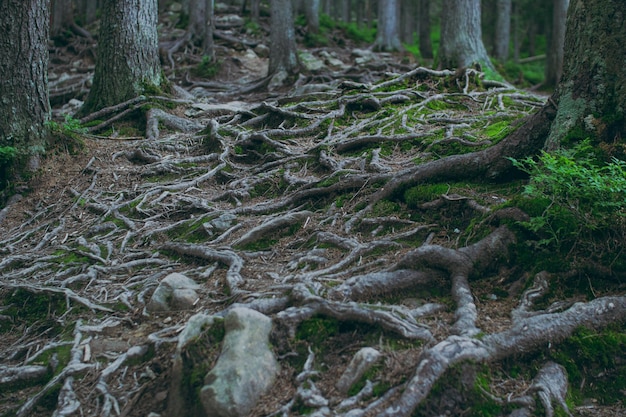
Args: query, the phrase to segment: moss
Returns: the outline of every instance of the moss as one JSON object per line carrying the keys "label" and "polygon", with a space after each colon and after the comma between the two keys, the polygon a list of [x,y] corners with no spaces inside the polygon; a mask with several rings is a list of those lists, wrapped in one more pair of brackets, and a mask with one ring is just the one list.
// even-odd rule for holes
{"label": "moss", "polygon": [[0,333],[4,333],[12,330],[17,326],[31,326],[36,324],[36,328],[43,328],[48,329],[50,335],[59,334],[63,329],[56,318],[63,315],[67,312],[68,305],[64,296],[60,294],[48,293],[37,294],[20,288],[13,291],[0,293],[1,305],[5,306],[2,314],[9,319],[0,321]]}
{"label": "moss", "polygon": [[213,60],[208,56],[204,55],[197,66],[192,69],[192,72],[195,76],[203,78],[213,78],[218,73],[221,68],[221,61],[217,60]]}
{"label": "moss", "polygon": [[403,196],[403,200],[409,208],[415,208],[426,202],[431,201],[450,191],[450,184],[437,183],[439,184],[421,184],[410,188],[405,191]]}
{"label": "moss", "polygon": [[494,141],[498,141],[502,139],[510,134],[512,130],[511,125],[511,120],[505,120],[497,122],[491,124],[485,128],[484,133],[490,140]]}
{"label": "moss", "polygon": [[181,382],[181,391],[183,395],[187,410],[187,415],[191,417],[201,417],[206,415],[205,411],[200,400],[200,391],[204,385],[204,381],[207,374],[212,368],[217,360],[221,351],[220,347],[225,335],[225,329],[222,319],[216,319],[210,327],[206,329],[196,340],[188,344],[181,354],[182,362],[182,367],[181,374],[183,378]]}
{"label": "moss", "polygon": [[167,232],[167,234],[172,240],[183,241],[191,243],[200,243],[205,241],[210,237],[202,225],[211,219],[203,218],[189,220]]}
{"label": "moss", "polygon": [[568,374],[573,399],[576,404],[581,404],[585,398],[592,398],[602,405],[609,405],[623,402],[623,393],[626,388],[626,364],[623,359],[626,351],[626,334],[623,328],[615,327],[598,332],[583,328],[578,329],[570,338],[556,347],[550,354],[551,358],[565,367]]}
{"label": "moss", "polygon": [[499,403],[484,393],[489,391],[492,378],[492,371],[490,366],[465,363],[453,367],[446,372],[444,376],[435,383],[427,399],[418,406],[414,416],[447,414],[457,414],[461,409],[464,416],[479,417],[494,417],[507,414],[512,411],[511,406]]}

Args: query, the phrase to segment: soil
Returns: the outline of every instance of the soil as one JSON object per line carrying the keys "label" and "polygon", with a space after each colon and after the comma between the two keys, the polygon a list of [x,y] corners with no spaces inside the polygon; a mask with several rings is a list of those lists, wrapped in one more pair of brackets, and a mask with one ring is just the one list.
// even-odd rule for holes
{"label": "soil", "polygon": [[[218,74],[208,81],[191,75],[199,60],[192,44],[174,53],[175,69],[164,60],[163,67],[171,82],[195,96],[167,111],[207,126],[216,120],[221,130],[181,132],[164,125],[157,140],[146,141],[144,116],[122,120],[101,132],[62,132],[36,174],[15,189],[22,190],[22,200],[8,207],[2,223],[1,298],[10,306],[41,315],[35,319],[14,313],[3,315],[0,357],[8,367],[32,363],[49,367],[49,375],[65,376],[50,388],[41,381],[28,381],[18,388],[0,388],[0,415],[14,415],[27,399],[43,394],[23,415],[46,416],[63,407],[58,398],[79,402],[75,411],[60,415],[91,415],[148,416],[165,415],[171,385],[171,364],[177,337],[191,315],[200,312],[220,315],[229,305],[288,297],[296,283],[304,283],[323,296],[353,277],[389,270],[416,247],[430,245],[457,250],[475,243],[498,226],[489,215],[520,192],[523,182],[489,184],[451,183],[445,195],[432,195],[419,207],[409,206],[400,191],[365,215],[363,210],[390,178],[412,169],[416,161],[428,161],[498,141],[481,132],[494,121],[515,120],[541,107],[543,99],[503,85],[497,92],[483,88],[474,72],[448,76],[435,73],[417,76],[397,90],[398,108],[368,109],[360,100],[346,112],[349,116],[329,119],[322,129],[305,130],[360,93],[381,100],[393,94],[378,95],[371,85],[403,74],[418,66],[405,54],[377,54],[371,63],[358,64],[352,50],[359,46],[336,32],[328,37],[346,46],[330,45],[324,49],[345,64],[345,70],[304,71],[296,85],[269,92],[265,89],[236,93],[267,75],[267,59],[233,43],[217,39]],[[274,387],[260,399],[250,416],[275,415],[293,399],[295,404],[283,415],[299,415],[322,410],[297,400],[298,378],[310,347],[316,355],[314,384],[328,403],[327,415],[343,415],[334,408],[344,399],[334,386],[356,351],[365,346],[376,347],[384,357],[371,377],[381,391],[355,404],[375,416],[400,395],[391,388],[404,386],[420,363],[423,350],[436,344],[400,336],[394,328],[322,316],[320,335],[271,341],[282,366]],[[472,369],[487,376],[489,394],[476,401],[473,382],[441,388],[415,415],[479,415],[477,403],[493,403],[524,394],[542,360],[550,356],[550,347],[518,359],[518,376],[511,375],[514,365],[506,361]],[[532,283],[533,275],[521,265],[510,262],[504,259],[468,277],[478,314],[476,325],[484,334],[495,334],[511,327],[511,313],[519,304],[520,296]],[[372,309],[413,309],[428,303],[440,303],[443,308],[418,320],[437,342],[447,339],[456,318],[448,277],[430,266],[433,280],[424,285],[372,294],[360,302]],[[187,310],[148,314],[144,308],[159,281],[170,272],[181,272],[201,283],[198,302]],[[55,43],[51,57],[51,81],[65,75],[88,76],[93,70],[93,44],[75,36]],[[166,249],[172,244],[199,245],[224,253],[232,250],[243,262],[238,286],[229,280],[234,269],[225,262]],[[278,228],[246,245],[237,245],[238,239],[264,222],[303,210],[311,211],[305,221]],[[591,397],[571,411],[580,416],[616,416],[625,413],[622,403],[604,404]],[[135,360],[127,360],[103,381],[103,370],[133,346],[146,347],[150,352]],[[332,150],[341,142],[369,135],[384,136],[384,140],[343,152]],[[179,34],[171,15],[163,16],[163,49]],[[68,96],[56,96],[54,114],[62,125],[64,114],[72,109]],[[258,34],[233,27],[232,36],[265,42],[264,22]],[[87,369],[63,374],[75,352],[80,352]],[[428,98],[438,103],[420,114],[405,110]],[[223,229],[209,223],[222,214],[233,214],[236,219]],[[317,86],[326,81],[333,89],[296,94],[301,86]],[[595,291],[597,297],[624,293],[618,284]],[[402,123],[412,125],[411,135],[424,141],[402,140]],[[61,385],[74,375],[73,394],[65,397]],[[197,104],[223,106],[218,113],[205,113]],[[96,330],[83,330],[78,344],[72,341],[83,325],[101,326]],[[563,301],[567,306],[590,298],[577,294]],[[29,356],[52,351],[57,359],[44,355],[29,362]],[[388,392],[380,407],[365,408]],[[63,296],[46,289],[53,287],[71,290]],[[497,106],[499,97],[511,97],[505,108]],[[77,89],[71,98],[82,100],[86,91]],[[347,226],[360,215],[364,220],[352,229]],[[377,153],[382,156],[380,166],[371,163]],[[292,298],[288,303],[294,310],[302,306]],[[321,164],[324,151],[333,162]],[[326,190],[318,195],[310,192],[316,187]],[[502,406],[501,414],[511,412],[510,406]],[[214,358],[219,351],[206,349]],[[322,48],[308,48],[317,55]]]}

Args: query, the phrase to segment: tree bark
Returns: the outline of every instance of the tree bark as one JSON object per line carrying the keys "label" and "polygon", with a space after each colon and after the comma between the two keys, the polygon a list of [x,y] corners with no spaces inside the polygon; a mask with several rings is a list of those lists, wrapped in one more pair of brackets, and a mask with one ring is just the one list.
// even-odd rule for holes
{"label": "tree bark", "polygon": [[398,51],[403,49],[400,39],[399,32],[399,18],[398,14],[399,10],[399,0],[381,0],[379,4],[379,22],[376,40],[374,45],[375,49],[385,51]]}
{"label": "tree bark", "polygon": [[307,23],[307,29],[309,33],[317,34],[320,30],[320,23],[319,19],[320,9],[320,0],[310,0],[305,3],[305,12]]}
{"label": "tree bark", "polygon": [[444,0],[442,10],[441,42],[438,57],[438,68],[460,68],[478,65],[484,70],[496,72],[490,61],[482,40],[480,0],[468,0],[464,1],[450,0]]}
{"label": "tree bark", "polygon": [[419,45],[420,55],[425,59],[433,59],[433,51],[431,37],[430,5],[430,0],[419,0],[420,4],[419,9]]}
{"label": "tree bark", "polygon": [[50,33],[52,37],[57,36],[61,34],[65,30],[73,23],[73,15],[72,0],[54,0],[50,3],[52,4],[51,21],[51,26]]}
{"label": "tree bark", "polygon": [[549,49],[547,54],[547,58],[544,83],[548,86],[556,86],[562,74],[563,68],[563,59],[565,35],[567,11],[569,4],[569,0],[553,0],[553,15]]}
{"label": "tree bark", "polygon": [[283,71],[290,75],[297,73],[299,69],[299,64],[296,45],[294,23],[292,9],[291,0],[271,0],[270,4],[271,10],[270,54],[269,61],[269,75],[273,75]]}
{"label": "tree bark", "polygon": [[597,143],[602,142],[608,145],[607,150],[615,156],[623,158],[626,154],[622,140],[626,135],[625,113],[626,109],[626,56],[623,52],[623,48],[626,43],[626,13],[622,0],[571,0],[569,9],[565,39],[563,75],[552,99],[558,106],[558,111],[545,146],[548,150],[567,145],[577,140],[591,138]]}
{"label": "tree bark", "polygon": [[49,2],[45,0],[8,0],[0,2],[0,22],[4,35],[0,39],[0,113],[0,147],[14,147],[20,156],[17,160],[22,163],[27,160],[26,170],[33,170],[37,168],[39,155],[44,151],[46,124],[50,116],[47,74],[48,70]]}
{"label": "tree bark", "polygon": [[494,57],[501,61],[507,61],[509,54],[509,48],[511,25],[511,18],[512,0],[497,0],[496,25],[494,39]]}
{"label": "tree bark", "polygon": [[161,70],[158,52],[157,17],[157,0],[107,0],[103,7],[96,66],[92,88],[81,112],[85,114],[123,102],[154,88],[159,89],[165,81]]}

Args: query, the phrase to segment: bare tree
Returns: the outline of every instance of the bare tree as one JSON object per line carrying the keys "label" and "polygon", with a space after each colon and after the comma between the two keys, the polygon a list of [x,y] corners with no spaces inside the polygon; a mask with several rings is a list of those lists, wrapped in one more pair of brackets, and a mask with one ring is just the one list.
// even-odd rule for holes
{"label": "bare tree", "polygon": [[419,0],[419,48],[422,58],[429,59],[433,59],[433,51],[431,37],[431,30],[430,7],[430,0]]}
{"label": "bare tree", "polygon": [[485,70],[496,71],[490,61],[482,40],[480,0],[468,0],[464,1],[450,0],[444,0],[442,8],[441,42],[438,55],[438,67],[443,68],[457,68],[479,65]]}
{"label": "bare tree", "polygon": [[270,52],[269,63],[269,75],[276,75],[280,73],[288,76],[299,72],[299,61],[297,55],[293,15],[292,9],[291,0],[270,0],[271,12]]}
{"label": "bare tree", "polygon": [[81,112],[87,113],[131,99],[151,88],[158,88],[165,82],[160,65],[158,51],[157,18],[157,0],[106,0],[103,7],[101,26],[99,34],[98,54],[92,88]]}
{"label": "bare tree", "polygon": [[214,0],[190,0],[190,15],[188,27],[188,35],[193,43],[201,45],[202,55],[209,57],[212,62],[214,58],[213,30]]}
{"label": "bare tree", "polygon": [[376,40],[374,45],[375,49],[386,51],[394,51],[403,49],[400,39],[399,26],[399,7],[400,5],[399,0],[381,0],[379,3],[379,22]]}
{"label": "bare tree", "polygon": [[512,0],[497,0],[496,7],[496,24],[494,38],[494,57],[502,61],[507,61],[509,54],[509,47],[511,27],[511,20]]}
{"label": "bare tree", "polygon": [[569,0],[553,0],[553,13],[552,28],[549,49],[547,55],[547,63],[545,71],[545,84],[549,86],[555,86],[558,82],[563,70],[563,59],[567,11],[569,4]]}
{"label": "bare tree", "polygon": [[51,36],[59,36],[63,31],[67,30],[74,20],[72,0],[53,0],[51,3],[52,7],[51,16],[51,26],[50,30]]}
{"label": "bare tree", "polygon": [[310,0],[305,3],[305,13],[307,21],[307,28],[308,32],[313,33],[319,33],[320,27],[319,17],[320,11],[320,0]]}
{"label": "bare tree", "polygon": [[45,125],[50,116],[47,74],[48,70],[49,2],[45,0],[0,1],[0,24],[4,34],[0,39],[0,72],[2,76],[0,80],[0,148],[13,149],[18,153],[17,162],[27,162],[27,167],[17,167],[21,169],[34,170],[38,165],[39,155],[43,152],[45,141],[46,129]]}

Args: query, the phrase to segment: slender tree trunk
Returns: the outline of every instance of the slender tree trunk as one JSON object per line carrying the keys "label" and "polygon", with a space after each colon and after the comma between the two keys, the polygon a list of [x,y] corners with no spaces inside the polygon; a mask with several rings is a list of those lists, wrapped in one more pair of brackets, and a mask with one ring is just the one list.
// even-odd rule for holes
{"label": "slender tree trunk", "polygon": [[307,28],[308,32],[317,34],[320,30],[320,23],[319,19],[320,11],[320,0],[310,0],[305,3],[305,12],[307,23]]}
{"label": "slender tree trunk", "polygon": [[158,53],[157,18],[157,0],[107,0],[104,4],[99,38],[98,53],[92,88],[81,112],[88,113],[125,101],[155,87],[159,88],[165,81],[162,76]]}
{"label": "slender tree trunk", "polygon": [[403,49],[400,39],[399,28],[399,0],[381,0],[379,3],[379,14],[377,35],[374,47],[378,50],[389,51],[398,51]]}
{"label": "slender tree trunk", "polygon": [[274,75],[283,71],[290,75],[297,73],[299,69],[299,60],[298,62],[292,7],[290,0],[271,0],[270,4],[271,8],[270,56],[269,59],[269,74]]}
{"label": "slender tree trunk", "polygon": [[494,40],[494,57],[501,61],[506,61],[509,56],[509,49],[511,25],[511,18],[512,0],[497,0],[497,5],[496,24]]}
{"label": "slender tree trunk", "polygon": [[341,14],[341,19],[344,23],[348,23],[351,21],[350,10],[350,0],[340,0],[340,4],[341,10],[340,8]]}
{"label": "slender tree trunk", "polygon": [[442,12],[441,41],[438,58],[440,68],[449,68],[468,67],[478,64],[484,70],[495,71],[486,52],[482,39],[480,0],[444,0]]}
{"label": "slender tree trunk", "polygon": [[48,0],[2,0],[0,4],[0,25],[4,34],[0,38],[0,147],[11,147],[16,149],[19,155],[18,162],[27,163],[27,167],[16,167],[30,171],[37,169],[39,155],[44,151],[46,129],[45,125],[50,116],[47,71],[48,73],[49,5]]}
{"label": "slender tree trunk", "polygon": [[433,51],[431,37],[430,3],[430,0],[419,0],[420,5],[419,8],[419,45],[420,55],[425,59],[433,59]]}
{"label": "slender tree trunk", "polygon": [[402,42],[412,44],[414,40],[413,35],[417,32],[418,16],[418,2],[414,0],[401,0],[401,25],[402,29],[401,34]]}
{"label": "slender tree trunk", "polygon": [[549,49],[547,55],[547,59],[545,77],[545,84],[548,86],[556,86],[561,76],[563,69],[563,59],[565,36],[567,11],[569,4],[569,0],[553,0],[553,13],[552,28]]}
{"label": "slender tree trunk", "polygon": [[50,32],[52,37],[62,34],[72,24],[74,19],[73,12],[73,7],[72,0],[52,0],[51,25]]}

